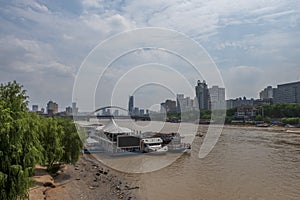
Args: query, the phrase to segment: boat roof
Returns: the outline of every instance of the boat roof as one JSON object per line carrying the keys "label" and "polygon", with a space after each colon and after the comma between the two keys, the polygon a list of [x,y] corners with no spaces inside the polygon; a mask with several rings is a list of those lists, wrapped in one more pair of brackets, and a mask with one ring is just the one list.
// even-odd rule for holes
{"label": "boat roof", "polygon": [[114,134],[127,133],[131,133],[134,132],[130,129],[125,127],[121,127],[117,125],[113,118],[111,118],[109,123],[102,128],[103,131],[106,132]]}
{"label": "boat roof", "polygon": [[102,125],[100,125],[96,127],[96,130],[101,130],[106,126]]}

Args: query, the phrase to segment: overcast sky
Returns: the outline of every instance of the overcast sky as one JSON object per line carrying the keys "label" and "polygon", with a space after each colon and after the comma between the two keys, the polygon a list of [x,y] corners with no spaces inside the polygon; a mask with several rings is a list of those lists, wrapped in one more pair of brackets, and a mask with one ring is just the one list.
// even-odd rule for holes
{"label": "overcast sky", "polygon": [[[234,98],[242,96],[257,98],[258,92],[268,85],[276,86],[278,84],[300,80],[300,3],[296,0],[243,0],[237,1],[231,0],[163,1],[159,0],[117,1],[87,0],[80,1],[74,0],[14,0],[0,2],[0,83],[16,80],[25,86],[30,97],[30,104],[37,104],[44,108],[49,100],[57,101],[60,110],[71,104],[74,80],[81,65],[91,50],[102,41],[121,32],[147,27],[160,27],[174,30],[186,35],[203,46],[218,68],[224,83],[227,98]],[[163,73],[169,67],[175,67],[174,58],[167,64],[153,66],[153,74],[160,74],[166,80],[169,76]],[[128,65],[130,59],[135,60],[133,54],[124,59],[118,59],[118,67]],[[150,57],[157,56],[157,51],[150,50],[146,56]],[[172,92],[180,92],[190,96],[194,95],[190,91],[186,92],[181,90]],[[144,88],[155,93],[154,87],[144,86]],[[162,52],[158,55],[163,60],[166,53]],[[145,94],[140,90],[136,90],[137,96]],[[174,81],[174,77],[170,75],[170,81]],[[140,106],[149,106],[140,102]],[[111,72],[119,68],[111,68]],[[142,66],[143,62],[135,63]],[[160,88],[157,92],[164,91]],[[101,80],[98,87],[101,88]],[[124,105],[128,104],[126,99]],[[193,79],[189,81],[197,81]]]}

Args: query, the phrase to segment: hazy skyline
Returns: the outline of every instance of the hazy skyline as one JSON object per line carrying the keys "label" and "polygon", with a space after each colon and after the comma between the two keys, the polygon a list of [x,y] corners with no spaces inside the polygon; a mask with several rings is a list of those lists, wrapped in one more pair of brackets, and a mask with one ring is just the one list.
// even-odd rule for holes
{"label": "hazy skyline", "polygon": [[[30,97],[30,105],[35,104],[45,107],[49,99],[58,102],[60,111],[71,104],[74,79],[81,64],[90,51],[100,42],[115,34],[137,28],[152,27],[159,27],[171,29],[181,32],[202,45],[218,67],[222,76],[226,90],[227,99],[243,96],[257,98],[260,90],[269,85],[274,87],[278,84],[300,80],[300,40],[300,5],[297,1],[287,0],[254,1],[243,0],[238,2],[230,0],[184,1],[105,1],[97,0],[69,1],[18,0],[0,2],[0,23],[2,28],[0,32],[0,83],[16,80],[25,86]],[[124,63],[131,63],[128,57]],[[188,91],[186,96],[192,96]]]}

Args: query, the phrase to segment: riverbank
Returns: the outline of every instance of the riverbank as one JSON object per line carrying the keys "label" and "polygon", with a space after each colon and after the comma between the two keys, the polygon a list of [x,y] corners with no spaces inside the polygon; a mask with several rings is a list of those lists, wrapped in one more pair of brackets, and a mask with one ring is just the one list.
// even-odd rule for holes
{"label": "riverbank", "polygon": [[140,188],[127,182],[123,176],[120,173],[112,171],[106,167],[89,155],[82,155],[76,165],[65,165],[58,171],[56,176],[52,177],[47,173],[45,167],[37,166],[35,170],[35,175],[32,177],[35,182],[34,186],[31,187],[29,191],[29,196],[30,200],[38,200],[42,199],[49,200],[57,200],[61,199],[68,200],[86,199],[91,200],[107,199],[114,200],[125,199],[127,200],[132,199],[136,199],[134,191]]}
{"label": "riverbank", "polygon": [[294,133],[299,133],[300,135],[300,128],[285,127],[281,126],[274,126],[262,127],[258,127],[254,125],[233,125],[227,124],[223,127],[230,129],[230,128],[235,129],[244,129],[259,130],[275,132],[279,132]]}

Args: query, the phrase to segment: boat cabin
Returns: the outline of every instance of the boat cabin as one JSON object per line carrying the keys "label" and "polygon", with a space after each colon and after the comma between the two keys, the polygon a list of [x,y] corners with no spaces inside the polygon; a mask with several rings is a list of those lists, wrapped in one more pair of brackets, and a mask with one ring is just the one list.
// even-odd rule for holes
{"label": "boat cabin", "polygon": [[161,138],[157,137],[153,138],[147,138],[141,139],[140,146],[141,150],[145,152],[149,152],[156,151],[162,148],[162,146],[163,140]]}

